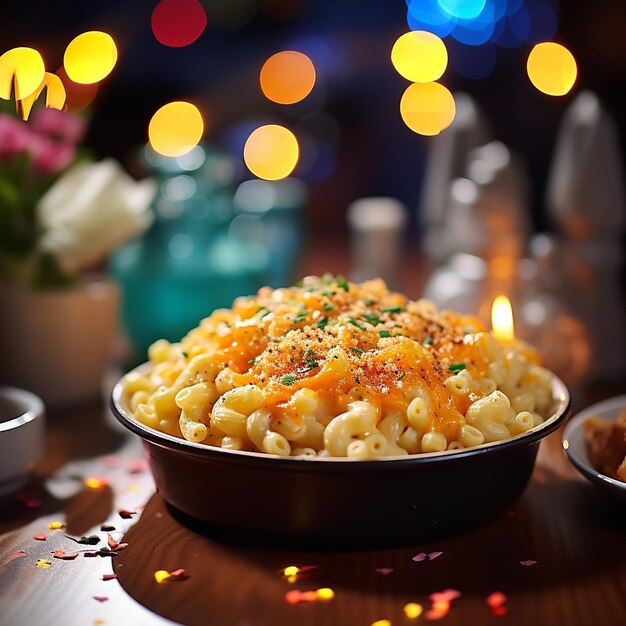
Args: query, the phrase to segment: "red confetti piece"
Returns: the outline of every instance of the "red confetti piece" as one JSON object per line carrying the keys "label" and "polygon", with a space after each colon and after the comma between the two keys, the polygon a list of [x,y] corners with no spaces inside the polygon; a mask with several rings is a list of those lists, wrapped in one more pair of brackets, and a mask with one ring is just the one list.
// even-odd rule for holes
{"label": "red confetti piece", "polygon": [[395,571],[394,570],[393,568],[389,568],[381,567],[383,568],[378,568],[374,571],[383,575],[387,575]]}
{"label": "red confetti piece", "polygon": [[105,602],[109,600],[109,598],[104,596],[92,596],[94,600],[95,600],[101,603]]}
{"label": "red confetti piece", "polygon": [[508,613],[508,609],[505,604],[500,606],[494,607],[491,608],[491,610],[492,614],[496,616],[502,616],[507,614]]}
{"label": "red confetti piece", "polygon": [[520,561],[520,564],[523,566],[529,567],[537,564],[537,561],[533,560],[523,560],[525,561]]}
{"label": "red confetti piece", "polygon": [[458,590],[452,589],[447,589],[440,592],[435,592],[430,595],[429,598],[433,603],[441,602],[445,602],[449,603],[461,596],[461,594]]}
{"label": "red confetti piece", "polygon": [[315,590],[298,591],[300,590],[289,590],[285,595],[285,599],[287,603],[292,604],[296,604],[300,602],[316,602],[319,598],[318,592]]}
{"label": "red confetti piece", "polygon": [[506,595],[501,592],[494,592],[487,597],[486,602],[491,608],[502,606],[506,603],[507,599]]}
{"label": "red confetti piece", "polygon": [[206,12],[198,0],[161,0],[153,11],[151,18],[151,26],[155,37],[161,44],[171,47],[182,47],[190,44],[197,40],[205,29],[207,22]]}
{"label": "red confetti piece", "polygon": [[117,575],[113,573],[111,574],[105,574],[102,576],[102,580],[105,581],[107,581],[112,580],[117,578]]}
{"label": "red confetti piece", "polygon": [[170,572],[170,579],[181,579],[185,576],[186,572],[184,568],[179,568]]}
{"label": "red confetti piece", "polygon": [[301,591],[293,589],[295,590],[293,590],[288,591],[285,595],[285,599],[287,603],[292,604],[296,604],[300,602]]}
{"label": "red confetti piece", "polygon": [[55,558],[65,560],[73,560],[79,556],[80,552],[68,553],[65,552],[61,550],[54,550],[52,554],[53,554],[53,558]]}
{"label": "red confetti piece", "polygon": [[317,569],[320,566],[316,565],[301,565],[298,570],[298,574],[301,574],[311,570]]}
{"label": "red confetti piece", "polygon": [[119,509],[118,514],[124,519],[131,519],[133,515],[135,515],[138,513],[135,511],[133,511],[125,509]]}
{"label": "red confetti piece", "polygon": [[302,601],[313,602],[317,600],[318,596],[317,597],[317,592],[314,590],[309,590],[302,592],[300,597]]}
{"label": "red confetti piece", "polygon": [[38,534],[33,535],[33,539],[39,541],[46,541],[47,539],[47,535],[42,533]]}
{"label": "red confetti piece", "polygon": [[126,466],[127,471],[131,474],[141,473],[147,469],[148,465],[146,459],[142,458],[143,457],[139,457],[129,461]]}
{"label": "red confetti piece", "polygon": [[425,619],[430,620],[437,620],[441,619],[446,616],[449,611],[449,605],[444,605],[448,608],[438,608],[430,609],[424,613]]}
{"label": "red confetti piece", "polygon": [[13,559],[22,557],[26,556],[26,552],[21,550],[17,551],[13,551],[10,555],[10,558]]}
{"label": "red confetti piece", "polygon": [[20,499],[27,508],[33,509],[42,507],[42,502],[39,496],[36,492],[24,492],[17,495],[18,499]]}
{"label": "red confetti piece", "polygon": [[128,546],[128,543],[122,543],[118,542],[112,537],[110,533],[107,533],[107,541],[109,548],[113,551],[118,551],[122,550]]}
{"label": "red confetti piece", "polygon": [[90,558],[99,556],[98,555],[98,551],[87,551],[83,552],[84,557]]}
{"label": "red confetti piece", "polygon": [[441,551],[436,551],[428,554],[423,552],[416,555],[411,559],[416,562],[426,561],[431,561],[437,558],[444,553]]}

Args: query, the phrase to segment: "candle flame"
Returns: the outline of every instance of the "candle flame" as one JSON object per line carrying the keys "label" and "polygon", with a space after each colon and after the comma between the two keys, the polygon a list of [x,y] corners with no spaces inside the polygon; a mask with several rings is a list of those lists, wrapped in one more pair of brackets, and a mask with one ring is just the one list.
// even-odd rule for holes
{"label": "candle flame", "polygon": [[514,329],[513,314],[511,304],[508,298],[503,295],[499,295],[494,299],[492,307],[491,315],[493,334],[499,341],[512,341],[514,338]]}

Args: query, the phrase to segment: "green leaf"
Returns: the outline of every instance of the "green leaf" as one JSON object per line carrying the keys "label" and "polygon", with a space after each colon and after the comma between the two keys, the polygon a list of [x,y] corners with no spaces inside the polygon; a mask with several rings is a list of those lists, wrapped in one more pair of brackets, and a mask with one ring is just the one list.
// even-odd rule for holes
{"label": "green leaf", "polygon": [[457,362],[449,365],[448,370],[454,374],[457,374],[462,371],[466,369],[466,364],[463,362]]}
{"label": "green leaf", "polygon": [[292,374],[290,374],[282,377],[281,382],[283,385],[289,386],[293,384],[296,380],[296,376]]}

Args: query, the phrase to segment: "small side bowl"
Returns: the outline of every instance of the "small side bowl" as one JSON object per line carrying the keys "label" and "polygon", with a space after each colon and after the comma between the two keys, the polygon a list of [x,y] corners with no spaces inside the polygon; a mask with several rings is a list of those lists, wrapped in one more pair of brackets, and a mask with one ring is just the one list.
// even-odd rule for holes
{"label": "small side bowl", "polygon": [[583,424],[586,420],[595,416],[612,421],[615,421],[626,405],[626,395],[622,395],[599,402],[588,407],[571,418],[563,432],[563,447],[570,461],[582,475],[592,482],[601,492],[613,500],[626,505],[626,483],[607,476],[596,470],[590,462],[584,436]]}
{"label": "small side bowl", "polygon": [[0,386],[0,496],[19,489],[27,481],[30,474],[42,457],[45,422],[45,415],[44,404],[40,398],[31,392],[14,387]]}
{"label": "small side bowl", "polygon": [[[127,428],[141,437],[149,456],[157,487],[166,502],[189,518],[201,521],[204,528],[226,539],[264,544],[318,547],[325,549],[408,545],[468,531],[500,516],[517,500],[526,487],[532,472],[540,440],[559,427],[568,414],[571,396],[563,382],[555,378],[553,385],[554,412],[545,422],[526,433],[504,441],[461,450],[361,461],[344,458],[293,458],[253,452],[234,451],[189,442],[146,427],[133,419],[124,403],[122,380],[115,387],[112,394],[112,409],[118,420]],[[137,369],[146,372],[146,364]]]}

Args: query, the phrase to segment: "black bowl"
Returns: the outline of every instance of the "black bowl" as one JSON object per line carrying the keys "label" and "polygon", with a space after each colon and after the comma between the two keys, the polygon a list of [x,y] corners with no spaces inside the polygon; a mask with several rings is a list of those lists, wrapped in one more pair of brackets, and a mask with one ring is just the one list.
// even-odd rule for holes
{"label": "black bowl", "polygon": [[558,428],[568,415],[571,397],[563,382],[555,378],[553,384],[554,412],[543,424],[511,439],[461,450],[362,461],[342,458],[293,458],[260,453],[228,450],[190,442],[149,428],[134,420],[124,406],[121,380],[114,388],[111,402],[114,414],[123,425],[141,437],[148,454],[157,487],[167,503],[220,536],[246,542],[280,545],[317,546],[331,549],[415,544],[470,530],[491,521],[507,511],[523,492],[531,476],[540,440]]}

